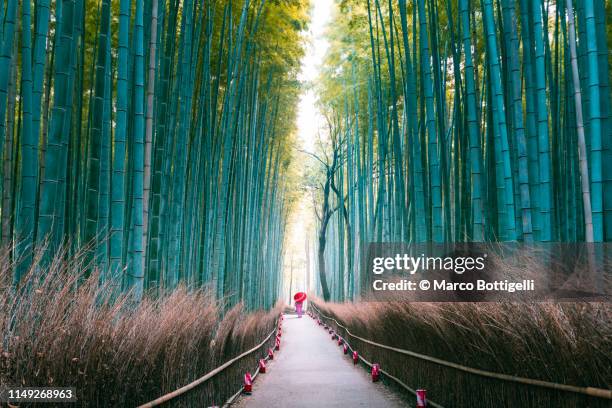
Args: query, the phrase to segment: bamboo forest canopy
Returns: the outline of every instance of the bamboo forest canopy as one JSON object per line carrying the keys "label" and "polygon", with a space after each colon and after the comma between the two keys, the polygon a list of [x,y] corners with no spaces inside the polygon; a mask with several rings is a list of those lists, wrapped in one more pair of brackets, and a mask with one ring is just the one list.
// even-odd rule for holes
{"label": "bamboo forest canopy", "polygon": [[321,109],[327,119],[331,137],[325,153],[330,189],[318,191],[320,196],[329,196],[330,219],[328,225],[323,211],[319,211],[319,246],[328,244],[324,262],[332,273],[317,277],[330,287],[326,296],[339,300],[359,294],[359,278],[355,277],[361,245],[368,242],[414,242],[507,241],[540,242],[569,241],[612,242],[612,148],[611,91],[612,3],[601,0],[340,0],[336,2],[337,12],[329,28],[330,46],[318,85]]}
{"label": "bamboo forest canopy", "polygon": [[206,285],[231,305],[243,300],[249,308],[268,307],[277,300],[285,223],[291,204],[288,170],[299,84],[296,78],[302,52],[301,33],[307,22],[307,1],[283,0],[34,0],[1,0],[0,5],[0,151],[2,162],[1,238],[4,245],[13,245],[14,282],[17,286],[25,273],[44,273],[44,267],[62,251],[65,257],[84,249],[90,262],[119,290],[132,290],[137,299],[147,290],[154,294],[175,287],[182,282],[193,287]]}

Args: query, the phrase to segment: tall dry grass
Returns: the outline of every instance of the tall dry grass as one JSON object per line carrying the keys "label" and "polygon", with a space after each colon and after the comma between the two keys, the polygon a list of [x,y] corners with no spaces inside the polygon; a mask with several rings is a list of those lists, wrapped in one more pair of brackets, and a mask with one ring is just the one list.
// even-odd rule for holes
{"label": "tall dry grass", "polygon": [[[527,304],[505,303],[414,303],[406,301],[333,304],[316,300],[315,305],[326,315],[334,317],[356,335],[387,345],[412,351],[468,366],[495,372],[578,386],[589,386],[609,389],[612,384],[612,339],[611,306],[603,303],[531,303]],[[430,399],[446,407],[609,407],[609,400],[599,400],[570,393],[488,379],[375,347],[354,338],[348,337],[350,343],[369,361],[376,362],[413,388],[426,388]]]}
{"label": "tall dry grass", "polygon": [[[239,304],[221,317],[222,307],[204,291],[193,291],[181,288],[164,297],[155,299],[146,297],[138,304],[132,304],[129,294],[121,296],[111,302],[108,295],[110,287],[100,284],[96,273],[86,278],[83,253],[67,259],[60,254],[43,274],[34,266],[18,291],[11,286],[12,267],[6,248],[0,251],[0,384],[18,386],[67,386],[76,387],[79,406],[136,406],[185,385],[260,342],[273,328],[281,306],[269,312],[245,313]],[[243,373],[256,367],[257,360],[264,356],[266,348],[241,360],[205,384],[179,398],[170,405],[179,406],[203,406],[220,405],[241,387]]]}

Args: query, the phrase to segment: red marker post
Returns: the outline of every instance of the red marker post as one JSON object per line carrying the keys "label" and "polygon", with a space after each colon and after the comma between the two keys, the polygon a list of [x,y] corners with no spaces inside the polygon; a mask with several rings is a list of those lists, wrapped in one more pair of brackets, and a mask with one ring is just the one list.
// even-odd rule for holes
{"label": "red marker post", "polygon": [[266,373],[266,366],[265,361],[264,359],[260,359],[259,362],[259,372],[262,373]]}
{"label": "red marker post", "polygon": [[357,351],[353,351],[352,356],[354,365],[356,365],[358,363],[359,359],[358,353]]}
{"label": "red marker post", "polygon": [[340,346],[343,344],[343,340],[339,335],[338,337],[338,346]]}
{"label": "red marker post", "polygon": [[250,373],[248,371],[244,376],[244,383],[243,390],[245,394],[249,394],[249,396],[252,392],[252,377]]}
{"label": "red marker post", "polygon": [[374,363],[372,366],[371,373],[372,382],[376,382],[379,380],[380,376],[380,367],[378,363]]}
{"label": "red marker post", "polygon": [[424,408],[427,406],[426,391],[425,389],[420,389],[416,390],[416,396],[417,400],[416,405],[417,408]]}
{"label": "red marker post", "polygon": [[343,352],[345,355],[348,354],[348,348],[347,344],[344,344],[343,348]]}
{"label": "red marker post", "polygon": [[268,351],[268,358],[271,360],[275,359],[274,358],[274,353],[272,348],[269,348]]}

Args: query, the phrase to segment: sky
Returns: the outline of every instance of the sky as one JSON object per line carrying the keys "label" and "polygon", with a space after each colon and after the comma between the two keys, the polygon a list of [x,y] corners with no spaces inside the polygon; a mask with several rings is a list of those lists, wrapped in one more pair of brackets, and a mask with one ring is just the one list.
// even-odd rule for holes
{"label": "sky", "polygon": [[333,7],[333,0],[311,0],[311,21],[308,32],[306,33],[307,47],[305,55],[301,62],[301,71],[299,77],[301,81],[305,82],[305,86],[298,105],[298,135],[302,144],[303,149],[313,152],[317,133],[322,124],[321,116],[316,106],[316,97],[314,91],[310,88],[308,83],[315,80],[319,74],[319,69],[323,61],[326,52],[329,46],[325,33],[326,28],[331,18]]}
{"label": "sky", "polygon": [[[298,132],[298,149],[314,152],[318,130],[323,124],[322,117],[316,105],[316,96],[310,85],[319,75],[319,70],[329,46],[328,42],[325,36],[326,28],[330,21],[333,10],[333,0],[311,0],[311,21],[308,32],[304,33],[306,44],[306,52],[301,61],[301,70],[298,78],[304,83],[298,106],[297,126]],[[310,232],[314,215],[309,195],[305,194],[292,212],[288,228],[288,234],[285,246],[286,250],[284,262],[284,284],[287,303],[290,298],[289,292],[305,291],[309,289],[306,280],[307,275],[306,240],[311,238],[311,251],[314,244]],[[311,281],[314,268],[314,259],[310,262],[311,274]]]}

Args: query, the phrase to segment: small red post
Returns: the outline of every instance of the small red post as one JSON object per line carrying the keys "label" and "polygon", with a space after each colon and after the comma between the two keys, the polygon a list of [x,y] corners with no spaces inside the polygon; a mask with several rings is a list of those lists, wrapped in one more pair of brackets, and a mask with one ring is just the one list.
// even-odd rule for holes
{"label": "small red post", "polygon": [[243,389],[244,393],[249,394],[253,393],[252,392],[252,377],[250,373],[248,371],[244,376],[244,384]]}
{"label": "small red post", "polygon": [[280,337],[278,338],[282,337],[282,330],[279,328],[277,331],[277,337]]}
{"label": "small red post", "polygon": [[275,359],[274,358],[274,353],[272,348],[269,348],[268,351],[268,358],[271,360]]}
{"label": "small red post", "polygon": [[345,355],[348,354],[348,347],[346,343],[345,343],[343,347],[343,352]]}
{"label": "small red post", "polygon": [[276,339],[275,346],[275,350],[280,350],[280,338],[277,337]]}
{"label": "small red post", "polygon": [[317,321],[318,325],[322,325],[322,323],[320,319],[317,319]]}
{"label": "small red post", "polygon": [[353,351],[352,356],[354,365],[356,365],[358,362],[359,358],[358,353],[357,351]]}
{"label": "small red post", "polygon": [[262,373],[266,373],[266,366],[265,361],[264,359],[260,359],[259,362],[259,372]]}
{"label": "small red post", "polygon": [[339,335],[338,337],[338,346],[340,346],[343,344],[343,340]]}
{"label": "small red post", "polygon": [[380,376],[380,367],[378,363],[374,363],[372,366],[371,372],[372,382],[376,382],[379,380]]}
{"label": "small red post", "polygon": [[332,337],[331,335],[332,340],[335,340],[337,337],[336,333],[332,331],[331,330]]}
{"label": "small red post", "polygon": [[424,408],[427,406],[426,391],[425,389],[417,389],[416,391],[416,395],[417,399],[416,406],[418,408]]}

